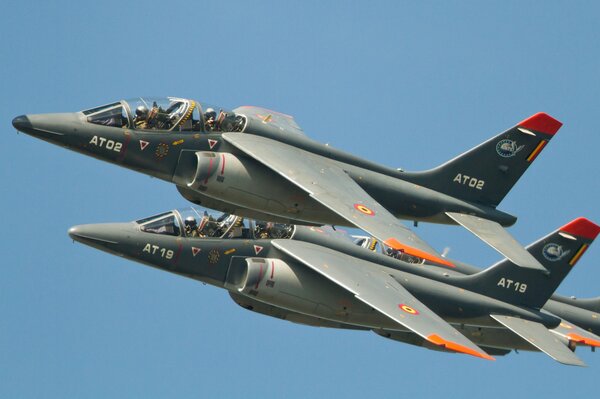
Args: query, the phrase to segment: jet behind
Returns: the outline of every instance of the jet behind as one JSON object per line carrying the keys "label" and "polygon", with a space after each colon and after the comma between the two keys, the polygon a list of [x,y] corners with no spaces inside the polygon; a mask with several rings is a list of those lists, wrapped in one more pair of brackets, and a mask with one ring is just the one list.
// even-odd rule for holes
{"label": "jet behind", "polygon": [[55,144],[174,183],[184,197],[194,203],[226,212],[264,220],[312,225],[352,225],[363,229],[395,249],[419,259],[449,267],[455,266],[395,218],[462,225],[521,267],[542,270],[543,266],[517,243],[503,227],[514,224],[517,218],[495,208],[563,125],[547,114],[539,113],[438,167],[424,172],[406,172],[374,163],[317,142],[305,136],[292,117],[258,107],[244,106],[230,111],[188,99],[168,97],[124,100],[74,113],[25,115],[14,118],[13,124],[18,130]]}

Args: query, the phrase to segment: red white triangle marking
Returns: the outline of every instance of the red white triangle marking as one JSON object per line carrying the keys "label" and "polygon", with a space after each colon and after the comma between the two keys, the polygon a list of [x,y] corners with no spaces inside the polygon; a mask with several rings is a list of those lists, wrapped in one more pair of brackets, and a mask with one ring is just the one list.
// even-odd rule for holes
{"label": "red white triangle marking", "polygon": [[191,246],[192,251],[194,258],[201,250],[202,249],[198,248],[192,246],[192,248]]}
{"label": "red white triangle marking", "polygon": [[208,140],[208,141],[210,149],[214,149],[213,148],[218,142],[217,140],[209,139]]}
{"label": "red white triangle marking", "polygon": [[140,149],[143,151],[149,144],[149,142],[148,141],[140,140],[139,141],[140,145]]}
{"label": "red white triangle marking", "polygon": [[255,254],[258,255],[263,249],[263,247],[262,246],[254,245]]}

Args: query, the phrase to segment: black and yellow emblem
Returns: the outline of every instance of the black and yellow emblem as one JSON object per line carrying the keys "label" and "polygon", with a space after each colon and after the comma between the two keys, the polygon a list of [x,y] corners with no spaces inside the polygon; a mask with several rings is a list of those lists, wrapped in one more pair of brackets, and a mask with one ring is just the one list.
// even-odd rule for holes
{"label": "black and yellow emblem", "polygon": [[213,249],[209,251],[208,256],[208,262],[211,264],[215,264],[219,261],[220,257],[220,253],[217,249]]}
{"label": "black and yellow emblem", "polygon": [[168,155],[169,149],[169,145],[166,143],[162,142],[158,144],[155,151],[155,155],[159,160],[163,158]]}

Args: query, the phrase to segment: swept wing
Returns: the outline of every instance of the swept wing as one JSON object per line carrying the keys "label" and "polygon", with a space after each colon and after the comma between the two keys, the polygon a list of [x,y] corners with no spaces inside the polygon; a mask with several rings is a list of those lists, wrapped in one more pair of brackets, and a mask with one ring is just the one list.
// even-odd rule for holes
{"label": "swept wing", "polygon": [[454,265],[443,258],[439,253],[401,223],[397,219],[366,192],[338,165],[324,158],[280,142],[259,136],[231,133],[224,133],[223,138],[228,142],[306,191],[314,199],[354,225],[364,230],[391,247],[411,255],[448,266]]}
{"label": "swept wing", "polygon": [[304,242],[288,240],[273,240],[273,245],[282,252],[304,264],[335,283],[354,294],[356,298],[408,329],[414,332],[430,342],[450,350],[490,360],[494,360],[475,344],[468,339],[422,303],[379,266],[332,250],[327,248]]}

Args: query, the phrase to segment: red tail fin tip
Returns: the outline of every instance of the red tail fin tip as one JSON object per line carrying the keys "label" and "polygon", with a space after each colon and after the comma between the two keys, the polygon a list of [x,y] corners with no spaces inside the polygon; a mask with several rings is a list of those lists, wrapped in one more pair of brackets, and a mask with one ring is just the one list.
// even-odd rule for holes
{"label": "red tail fin tip", "polygon": [[552,135],[556,134],[563,124],[549,115],[543,112],[539,112],[524,120],[517,125],[530,130]]}
{"label": "red tail fin tip", "polygon": [[573,235],[582,237],[587,239],[594,240],[600,232],[600,226],[583,217],[580,217],[570,222],[564,226],[560,228],[560,231]]}

